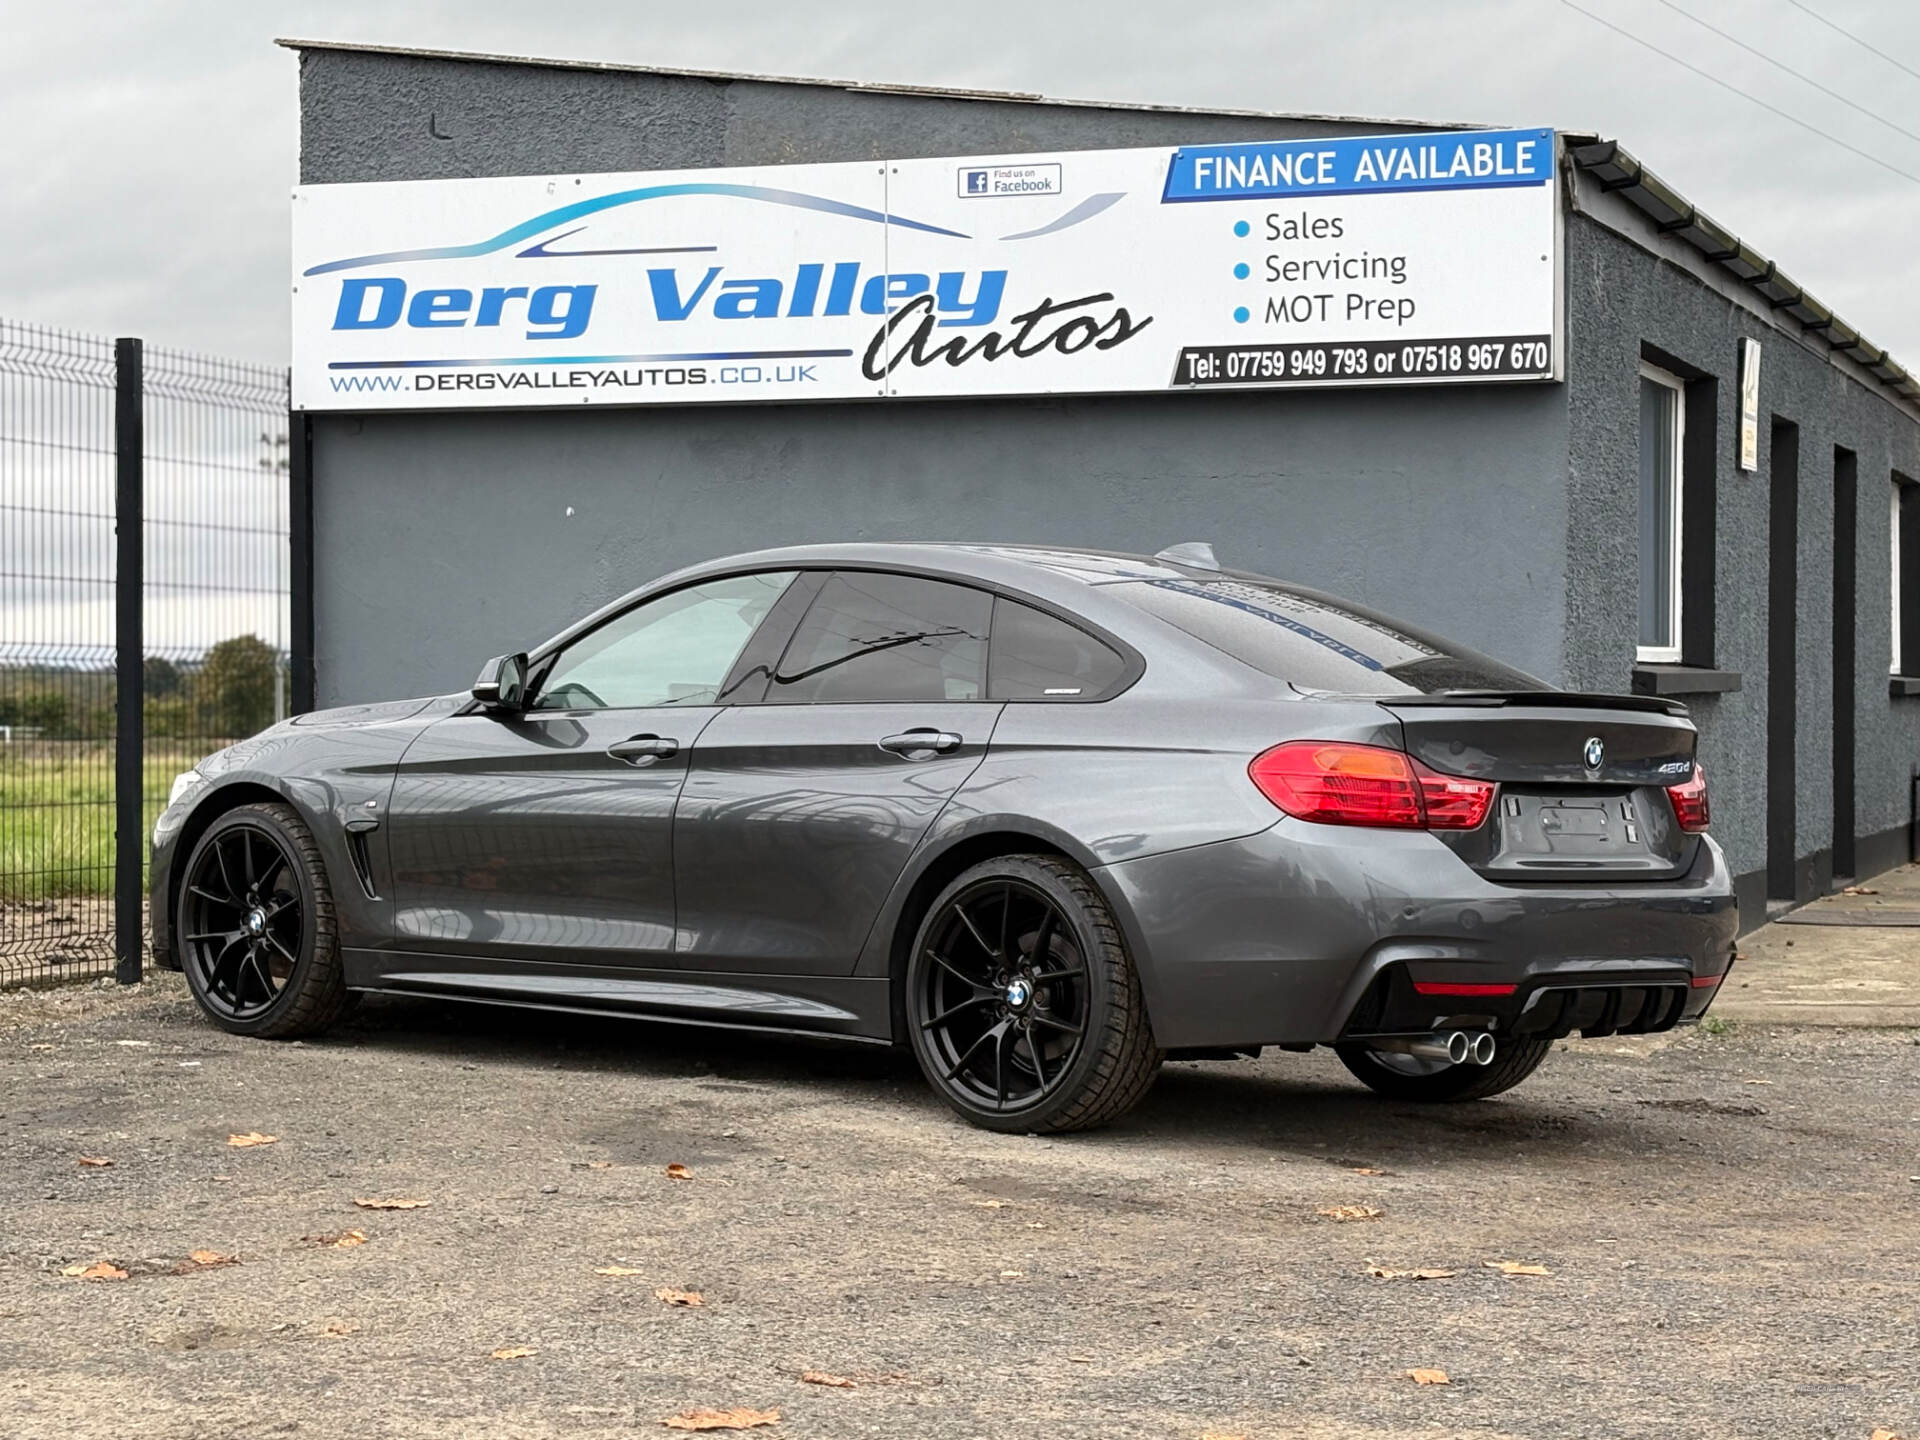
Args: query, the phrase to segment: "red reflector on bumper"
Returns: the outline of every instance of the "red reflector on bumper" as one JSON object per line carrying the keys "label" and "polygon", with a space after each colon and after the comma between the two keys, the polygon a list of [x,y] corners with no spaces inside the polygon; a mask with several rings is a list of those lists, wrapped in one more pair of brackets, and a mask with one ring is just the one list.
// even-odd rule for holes
{"label": "red reflector on bumper", "polygon": [[1416,993],[1423,996],[1505,996],[1514,994],[1518,988],[1517,984],[1426,982],[1416,982],[1412,984]]}
{"label": "red reflector on bumper", "polygon": [[1718,985],[1726,977],[1723,975],[1713,975],[1709,976],[1694,976],[1691,980],[1691,988],[1706,988]]}

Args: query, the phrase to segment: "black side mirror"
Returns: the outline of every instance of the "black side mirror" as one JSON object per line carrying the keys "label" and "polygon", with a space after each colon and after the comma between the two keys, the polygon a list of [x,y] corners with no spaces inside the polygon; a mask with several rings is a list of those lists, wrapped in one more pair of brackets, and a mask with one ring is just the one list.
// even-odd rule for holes
{"label": "black side mirror", "polygon": [[471,689],[472,696],[487,712],[497,714],[518,714],[525,710],[527,697],[528,656],[524,653],[496,657],[486,663]]}

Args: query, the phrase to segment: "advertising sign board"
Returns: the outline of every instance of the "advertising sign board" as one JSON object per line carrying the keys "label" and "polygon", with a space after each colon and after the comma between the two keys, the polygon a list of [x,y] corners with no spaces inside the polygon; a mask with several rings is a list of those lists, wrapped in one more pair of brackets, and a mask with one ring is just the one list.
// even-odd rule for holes
{"label": "advertising sign board", "polygon": [[297,408],[355,410],[1039,394],[1553,379],[1560,375],[1559,220],[1553,131],[1515,130],[723,170],[304,186],[294,194],[294,401]]}

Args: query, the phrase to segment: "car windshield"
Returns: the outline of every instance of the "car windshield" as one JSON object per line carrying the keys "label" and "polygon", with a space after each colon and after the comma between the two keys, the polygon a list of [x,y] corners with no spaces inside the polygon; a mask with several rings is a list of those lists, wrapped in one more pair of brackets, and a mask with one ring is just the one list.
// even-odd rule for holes
{"label": "car windshield", "polygon": [[1125,582],[1104,588],[1235,659],[1304,691],[1367,695],[1428,694],[1459,691],[1538,691],[1552,688],[1539,679],[1489,657],[1381,615],[1308,590],[1241,578],[1211,580],[1180,578]]}

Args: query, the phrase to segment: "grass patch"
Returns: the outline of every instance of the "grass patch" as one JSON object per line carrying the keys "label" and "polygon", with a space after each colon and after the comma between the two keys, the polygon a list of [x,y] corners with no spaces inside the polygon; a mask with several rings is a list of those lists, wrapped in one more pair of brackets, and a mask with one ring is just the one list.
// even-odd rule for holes
{"label": "grass patch", "polygon": [[[0,746],[0,903],[28,903],[51,899],[106,895],[112,893],[114,862],[114,781],[115,747],[111,742],[32,742]],[[217,746],[213,743],[158,741],[149,746],[143,762],[143,841],[166,802],[173,777]]]}

